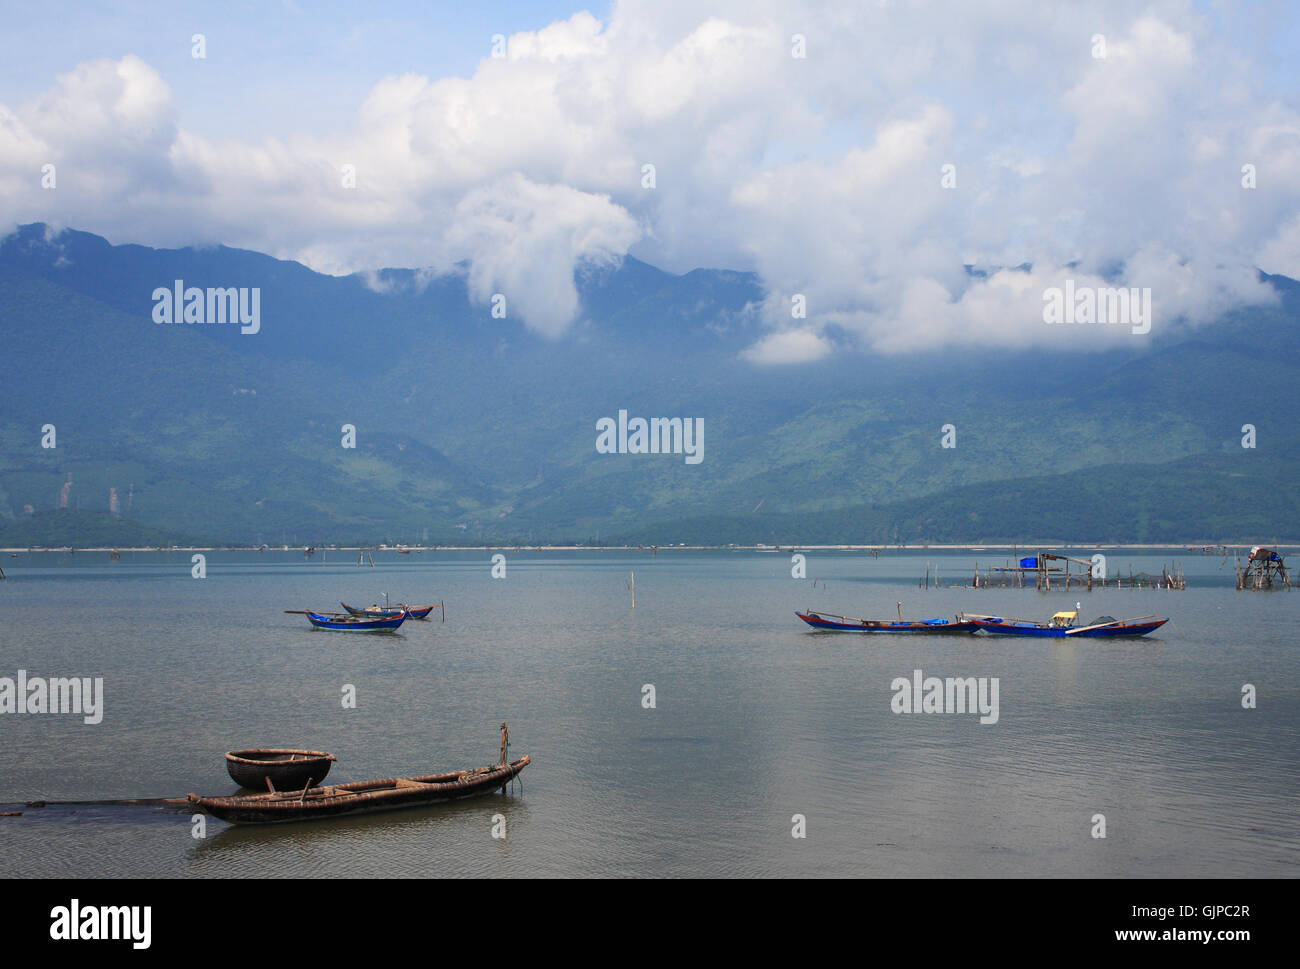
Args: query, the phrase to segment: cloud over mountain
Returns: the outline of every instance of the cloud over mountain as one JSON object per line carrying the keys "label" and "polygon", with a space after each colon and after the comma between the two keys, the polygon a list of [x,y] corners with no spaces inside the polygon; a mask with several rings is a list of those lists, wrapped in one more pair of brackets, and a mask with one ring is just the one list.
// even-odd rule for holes
{"label": "cloud over mountain", "polygon": [[[1300,118],[1293,89],[1279,89],[1267,46],[1189,2],[1048,4],[1016,0],[978,11],[963,3],[851,5],[721,2],[700,14],[694,4],[638,2],[617,3],[604,23],[586,12],[508,37],[498,58],[489,46],[468,78],[404,73],[376,78],[356,113],[330,131],[306,130],[287,116],[277,137],[258,140],[198,134],[163,72],[133,54],[68,66],[43,93],[17,103],[0,92],[0,223],[53,221],[155,246],[219,242],[267,251],[332,273],[399,265],[446,269],[468,259],[472,293],[484,300],[499,291],[531,328],[558,337],[582,314],[572,275],[585,262],[610,262],[628,252],[676,271],[712,265],[757,270],[772,294],[761,309],[772,332],[746,354],[756,364],[811,359],[835,346],[901,353],[947,344],[1099,346],[1121,338],[1119,331],[1056,329],[1042,324],[1042,289],[1069,278],[1153,289],[1155,331],[1211,318],[1229,306],[1265,301],[1253,269],[1300,275]],[[806,319],[788,313],[795,293],[806,296]],[[57,188],[40,187],[46,164],[57,170]]]}

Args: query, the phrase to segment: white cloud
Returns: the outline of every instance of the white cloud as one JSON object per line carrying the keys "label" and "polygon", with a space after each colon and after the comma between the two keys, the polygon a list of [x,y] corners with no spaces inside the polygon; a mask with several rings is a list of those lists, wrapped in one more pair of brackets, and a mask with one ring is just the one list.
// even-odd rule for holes
{"label": "white cloud", "polygon": [[[556,336],[581,314],[572,275],[584,261],[609,262],[629,251],[673,271],[709,266],[758,270],[770,291],[763,314],[771,330],[746,356],[757,363],[810,358],[854,342],[882,352],[905,352],[945,344],[1103,343],[1111,339],[1042,325],[1041,290],[1063,274],[1152,288],[1162,321],[1200,322],[1230,305],[1266,299],[1252,269],[1300,274],[1300,115],[1190,1],[1160,0],[1138,12],[1120,0],[1051,7],[1029,0],[996,4],[843,5],[767,0],[718,0],[706,16],[693,3],[622,0],[604,23],[586,13],[508,38],[507,58],[484,57],[468,78],[403,74],[375,79],[355,117],[329,135],[302,129],[289,117],[275,140],[215,140],[185,130],[182,111],[160,73],[137,57],[92,61],[56,78],[46,93],[17,105],[0,102],[0,223],[43,220],[101,232],[114,240],[166,245],[221,242],[270,252],[332,273],[395,266],[446,268],[467,259],[475,297],[502,291],[528,326]],[[970,277],[965,266],[1033,266],[1033,272]],[[789,296],[805,294],[809,317],[791,331]],[[58,189],[40,190],[40,164],[58,164]],[[1258,188],[1242,188],[1240,168],[1256,165]],[[1091,57],[1095,32],[1107,37],[1107,58]],[[794,33],[806,37],[806,58],[790,56]],[[356,166],[356,188],[340,184],[344,164]],[[955,165],[956,187],[940,186],[944,164]],[[645,163],[657,169],[653,190],[640,184]]]}
{"label": "white cloud", "polygon": [[1269,273],[1286,275],[1295,278],[1300,278],[1300,214],[1297,214],[1260,248],[1258,255],[1259,268]]}
{"label": "white cloud", "polygon": [[828,355],[833,348],[825,337],[807,330],[786,330],[768,334],[751,347],[742,352],[743,357],[754,363],[764,365],[805,363],[815,361]]}
{"label": "white cloud", "polygon": [[607,196],[590,195],[564,186],[538,185],[517,174],[469,192],[457,207],[443,242],[447,250],[441,263],[446,270],[459,256],[470,259],[469,288],[471,298],[487,304],[497,292],[507,297],[507,313],[513,308],[536,329],[549,336],[559,336],[579,313],[579,299],[574,280],[575,267],[585,263],[609,264],[620,258],[640,234],[628,212],[610,202]]}

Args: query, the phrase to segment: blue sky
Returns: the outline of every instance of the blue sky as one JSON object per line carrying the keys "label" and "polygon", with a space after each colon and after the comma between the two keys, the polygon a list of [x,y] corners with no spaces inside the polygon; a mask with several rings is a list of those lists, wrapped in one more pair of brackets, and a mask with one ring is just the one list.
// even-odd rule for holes
{"label": "blue sky", "polygon": [[[436,1],[391,3],[271,2],[191,3],[50,3],[13,9],[0,36],[0,90],[6,100],[21,101],[48,87],[54,75],[96,58],[136,54],[163,74],[182,108],[182,120],[188,128],[212,137],[258,138],[282,134],[289,123],[322,132],[345,126],[376,80],[388,74],[411,72],[433,76],[469,76],[488,49],[491,35],[538,29],[586,8],[603,19],[609,4],[578,5],[550,2],[473,3]],[[203,32],[209,49],[207,60],[192,59],[190,37]]]}

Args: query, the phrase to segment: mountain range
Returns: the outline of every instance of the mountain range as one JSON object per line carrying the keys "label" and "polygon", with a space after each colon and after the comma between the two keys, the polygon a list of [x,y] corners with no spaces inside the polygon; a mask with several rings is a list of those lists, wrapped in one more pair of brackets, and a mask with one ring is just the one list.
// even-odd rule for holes
{"label": "mountain range", "polygon": [[[0,411],[0,545],[180,544],[829,543],[1096,541],[1161,543],[1295,540],[1300,459],[1300,284],[1283,276],[1262,277],[1280,294],[1276,306],[1236,310],[1207,325],[1093,353],[967,348],[889,356],[854,349],[811,363],[759,367],[741,354],[766,332],[755,309],[766,294],[755,274],[706,268],[677,276],[631,258],[576,274],[582,316],[565,336],[548,338],[470,298],[465,266],[441,276],[406,268],[335,277],[262,254],[224,247],[160,250],[35,224],[0,239],[0,335],[3,339],[4,406]],[[596,422],[624,410],[633,417],[699,418],[705,426],[704,460],[690,465],[679,454],[598,454]],[[155,291],[183,287],[258,289],[261,328],[247,335],[235,324],[155,324]],[[1256,426],[1256,447],[1242,448],[1244,424]],[[939,443],[948,423],[956,428],[956,448]]]}

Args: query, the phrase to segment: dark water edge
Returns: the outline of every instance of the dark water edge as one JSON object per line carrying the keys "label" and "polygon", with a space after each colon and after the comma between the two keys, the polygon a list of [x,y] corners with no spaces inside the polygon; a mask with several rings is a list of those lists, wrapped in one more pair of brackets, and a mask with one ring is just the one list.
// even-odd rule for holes
{"label": "dark water edge", "polygon": [[[372,817],[252,829],[208,819],[205,839],[193,839],[191,815],[145,807],[51,806],[0,820],[3,864],[11,876],[680,876],[1288,876],[1300,860],[1300,693],[1294,632],[1300,595],[1234,591],[1230,563],[1181,551],[1108,554],[1112,570],[1156,571],[1176,558],[1188,574],[1188,590],[955,590],[984,552],[808,553],[807,579],[791,579],[789,552],[506,552],[506,578],[491,578],[491,552],[377,553],[375,569],[288,552],[209,552],[206,579],[191,579],[188,553],[8,558],[0,591],[0,674],[104,676],[105,718],[96,726],[72,716],[0,714],[0,803],[232,793],[221,754],[238,746],[297,746],[329,750],[341,758],[330,781],[398,776],[494,762],[500,721],[509,721],[513,756],[532,755],[520,793]],[[1084,616],[1166,614],[1172,622],[1145,640],[1104,642],[815,634],[792,616],[797,607],[890,619],[899,599],[908,617],[950,616],[962,610],[1038,619],[1080,600]],[[926,675],[999,678],[999,722],[981,726],[976,715],[893,714],[891,682],[921,668]],[[281,610],[377,600],[384,593],[413,602],[447,600],[448,622],[407,623],[398,634],[373,636],[316,631]],[[938,563],[944,589],[917,589],[926,562]],[[1257,709],[1241,708],[1245,683],[1257,688]],[[807,838],[791,838],[793,815],[806,816]],[[344,684],[356,686],[357,709],[341,706]],[[657,708],[642,707],[643,685],[655,685]],[[495,814],[505,815],[507,838],[491,837]],[[1097,813],[1106,815],[1106,839],[1091,837]],[[627,586],[635,570],[636,609]]]}

